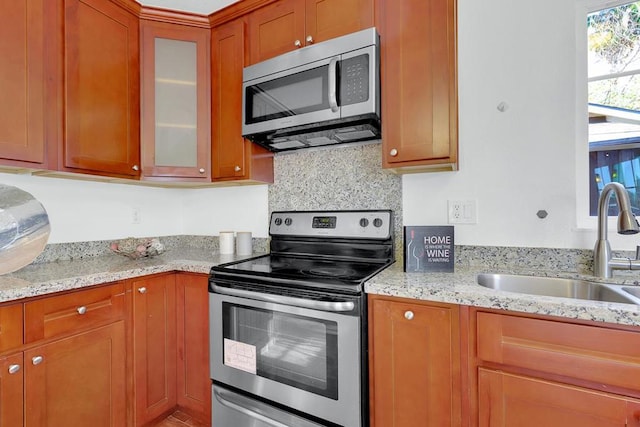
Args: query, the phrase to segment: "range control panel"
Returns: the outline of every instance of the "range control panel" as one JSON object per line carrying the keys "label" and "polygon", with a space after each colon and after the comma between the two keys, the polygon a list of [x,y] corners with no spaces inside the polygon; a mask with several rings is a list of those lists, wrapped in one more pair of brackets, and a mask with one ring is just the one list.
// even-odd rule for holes
{"label": "range control panel", "polygon": [[387,239],[391,237],[393,226],[393,216],[391,210],[363,210],[361,211],[276,211],[272,213],[269,231],[269,235],[322,237],[339,238],[356,238]]}

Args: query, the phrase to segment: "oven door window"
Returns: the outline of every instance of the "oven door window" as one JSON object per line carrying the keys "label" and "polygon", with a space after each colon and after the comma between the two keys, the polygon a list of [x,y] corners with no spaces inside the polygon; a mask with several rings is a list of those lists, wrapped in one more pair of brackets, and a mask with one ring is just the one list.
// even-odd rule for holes
{"label": "oven door window", "polygon": [[328,86],[328,65],[325,65],[249,86],[245,88],[246,109],[245,114],[247,124],[253,124],[290,116],[295,116],[329,109]]}
{"label": "oven door window", "polygon": [[338,365],[337,326],[336,322],[228,303],[223,303],[224,364],[231,367],[254,373],[259,376],[336,400],[338,399]]}

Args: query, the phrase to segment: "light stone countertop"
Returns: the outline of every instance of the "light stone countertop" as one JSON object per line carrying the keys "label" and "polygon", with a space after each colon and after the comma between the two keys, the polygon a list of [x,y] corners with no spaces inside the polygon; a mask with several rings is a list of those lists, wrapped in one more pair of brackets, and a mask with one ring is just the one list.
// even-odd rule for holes
{"label": "light stone countertop", "polygon": [[181,271],[208,274],[212,266],[260,255],[260,252],[249,256],[222,255],[213,250],[188,248],[174,248],[157,257],[132,260],[121,255],[109,254],[83,259],[32,264],[25,267],[13,273],[0,276],[0,302],[6,302],[36,296],[75,289],[153,274],[172,271]]}
{"label": "light stone countertop", "polygon": [[[640,306],[632,304],[614,303],[532,295],[493,290],[481,286],[476,283],[476,278],[479,273],[497,273],[535,275],[581,279],[593,281],[604,281],[591,276],[568,272],[519,270],[499,271],[495,269],[464,267],[456,266],[455,273],[404,273],[400,263],[396,263],[374,277],[365,284],[365,291],[369,293],[437,302],[441,302],[512,311],[618,324],[640,326]],[[613,279],[606,279],[607,283],[638,285],[640,273],[622,274],[615,272]]]}
{"label": "light stone countertop", "polygon": [[[404,273],[401,263],[395,263],[364,284],[367,293],[514,311],[620,324],[640,326],[640,306],[625,304],[539,296],[512,293],[488,289],[476,284],[476,275],[483,272],[550,276],[583,279],[597,281],[595,277],[572,272],[514,269],[502,270],[486,267],[468,267],[456,266],[455,273]],[[216,249],[172,248],[158,257],[133,260],[112,253],[82,259],[31,264],[13,273],[0,276],[0,302],[6,302],[138,277],[162,272],[181,271],[208,274],[212,266],[233,261],[263,255],[259,252],[249,256],[220,255]],[[634,271],[627,274],[616,272],[613,280],[606,281],[637,286],[640,282],[640,273]]]}

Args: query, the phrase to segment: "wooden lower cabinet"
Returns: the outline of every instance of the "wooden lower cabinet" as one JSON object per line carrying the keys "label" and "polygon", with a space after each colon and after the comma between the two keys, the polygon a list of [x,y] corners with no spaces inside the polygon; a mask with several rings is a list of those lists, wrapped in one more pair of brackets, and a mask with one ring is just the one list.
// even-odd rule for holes
{"label": "wooden lower cabinet", "polygon": [[176,406],[176,301],[175,274],[170,273],[154,276],[148,276],[129,281],[133,295],[133,341],[135,412],[135,426],[142,426],[171,412]]}
{"label": "wooden lower cabinet", "polygon": [[177,329],[177,403],[178,407],[206,425],[211,424],[211,383],[209,369],[209,320],[208,275],[200,274],[178,273],[176,279]]}
{"label": "wooden lower cabinet", "polygon": [[479,427],[507,427],[511,426],[526,427],[565,427],[569,426],[598,427],[640,426],[640,401],[615,395],[514,374],[480,368],[478,373],[479,403]]}
{"label": "wooden lower cabinet", "polygon": [[25,366],[24,372],[25,420],[27,426],[68,427],[68,426],[117,427],[125,425],[126,394],[125,389],[125,325],[123,320],[115,323],[33,348],[24,352]]}
{"label": "wooden lower cabinet", "polygon": [[24,382],[23,369],[23,352],[0,358],[0,426],[20,427],[24,425],[23,419],[24,409],[24,401],[23,386]]}
{"label": "wooden lower cabinet", "polygon": [[369,295],[370,401],[371,426],[382,427],[458,426],[462,423],[460,374],[459,315],[457,306],[434,303],[426,303]]}

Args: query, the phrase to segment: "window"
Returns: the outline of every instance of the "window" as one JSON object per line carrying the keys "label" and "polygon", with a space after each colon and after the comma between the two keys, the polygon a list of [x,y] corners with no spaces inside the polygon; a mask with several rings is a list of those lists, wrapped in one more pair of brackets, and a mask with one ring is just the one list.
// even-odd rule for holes
{"label": "window", "polygon": [[[608,7],[591,12],[587,15],[588,63],[589,158],[589,172],[590,215],[597,215],[597,205],[600,192],[606,183],[614,181],[622,183],[628,189],[635,215],[640,214],[640,0]],[[609,215],[616,215],[614,202]]]}

